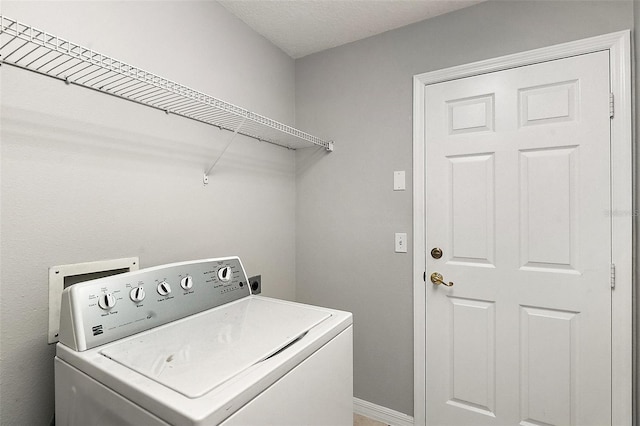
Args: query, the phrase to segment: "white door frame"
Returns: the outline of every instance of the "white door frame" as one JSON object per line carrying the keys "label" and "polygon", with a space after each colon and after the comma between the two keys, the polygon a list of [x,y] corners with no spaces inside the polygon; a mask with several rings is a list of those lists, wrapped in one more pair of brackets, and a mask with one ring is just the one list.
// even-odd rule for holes
{"label": "white door frame", "polygon": [[609,49],[610,57],[611,90],[615,101],[615,113],[611,123],[611,137],[612,257],[615,268],[615,288],[612,292],[612,425],[631,425],[633,415],[633,276],[633,203],[633,131],[631,73],[631,35],[629,30],[586,39],[421,74],[414,76],[413,139],[413,240],[414,338],[414,419],[416,425],[424,425],[426,421],[426,343],[425,331],[426,323],[426,307],[424,274],[426,270],[426,210],[425,187],[426,178],[425,113],[425,99],[426,85],[547,61]]}

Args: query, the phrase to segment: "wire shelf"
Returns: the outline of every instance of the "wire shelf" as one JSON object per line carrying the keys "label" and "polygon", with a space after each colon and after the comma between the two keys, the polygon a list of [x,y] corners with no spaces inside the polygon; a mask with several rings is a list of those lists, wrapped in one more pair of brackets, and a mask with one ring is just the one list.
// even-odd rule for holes
{"label": "wire shelf", "polygon": [[269,118],[247,110],[128,64],[4,16],[0,14],[0,63],[31,71],[144,105],[263,141],[290,149],[294,149],[316,145],[324,148],[328,151],[333,151],[333,142],[324,140]]}

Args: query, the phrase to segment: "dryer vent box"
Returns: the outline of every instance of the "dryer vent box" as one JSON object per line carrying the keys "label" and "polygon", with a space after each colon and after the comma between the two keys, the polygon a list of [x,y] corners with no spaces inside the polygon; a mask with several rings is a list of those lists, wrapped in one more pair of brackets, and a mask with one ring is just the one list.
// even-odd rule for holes
{"label": "dryer vent box", "polygon": [[118,259],[54,266],[49,268],[49,320],[48,341],[50,344],[58,342],[58,338],[60,319],[61,299],[62,293],[65,288],[78,283],[90,280],[132,271],[139,269],[139,257],[131,257]]}

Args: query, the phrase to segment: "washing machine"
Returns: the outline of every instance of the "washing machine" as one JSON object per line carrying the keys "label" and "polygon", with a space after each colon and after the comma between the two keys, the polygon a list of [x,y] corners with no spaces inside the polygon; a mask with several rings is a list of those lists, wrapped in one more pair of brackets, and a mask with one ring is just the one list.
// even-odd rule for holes
{"label": "washing machine", "polygon": [[346,312],[252,295],[243,265],[237,256],[168,264],[76,284],[65,289],[62,296],[60,331],[55,360],[55,405],[57,425],[291,425],[353,425],[353,382],[352,315]]}

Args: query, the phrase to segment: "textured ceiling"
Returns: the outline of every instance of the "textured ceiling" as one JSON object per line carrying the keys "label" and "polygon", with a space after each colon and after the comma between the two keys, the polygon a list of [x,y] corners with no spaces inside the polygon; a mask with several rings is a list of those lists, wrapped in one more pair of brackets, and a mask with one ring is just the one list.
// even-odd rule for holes
{"label": "textured ceiling", "polygon": [[293,58],[299,58],[313,53],[361,39],[393,29],[479,3],[484,0],[218,0],[224,7]]}

